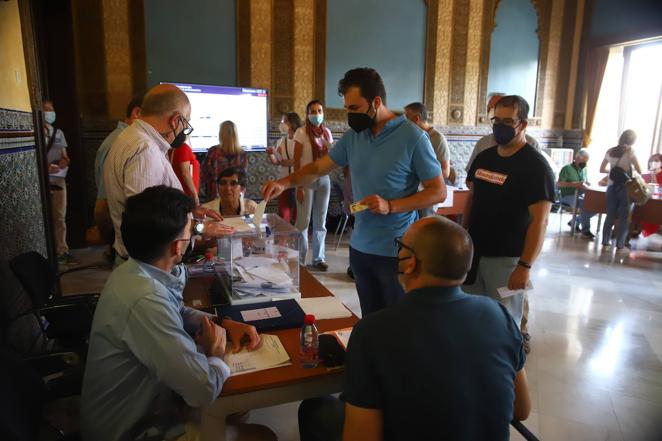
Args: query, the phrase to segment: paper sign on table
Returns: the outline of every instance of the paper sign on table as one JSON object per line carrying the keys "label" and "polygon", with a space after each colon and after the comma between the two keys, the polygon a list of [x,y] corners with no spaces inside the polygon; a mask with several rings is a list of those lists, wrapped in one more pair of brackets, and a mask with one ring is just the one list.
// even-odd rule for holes
{"label": "paper sign on table", "polygon": [[241,311],[241,315],[244,321],[254,321],[282,317],[277,307],[271,307],[269,308],[263,308],[251,310],[247,310]]}
{"label": "paper sign on table", "polygon": [[249,352],[245,347],[239,353],[232,353],[228,348],[224,360],[230,368],[233,376],[240,375],[277,367],[291,365],[290,357],[278,337],[274,335],[265,334],[261,334],[261,346],[257,349]]}

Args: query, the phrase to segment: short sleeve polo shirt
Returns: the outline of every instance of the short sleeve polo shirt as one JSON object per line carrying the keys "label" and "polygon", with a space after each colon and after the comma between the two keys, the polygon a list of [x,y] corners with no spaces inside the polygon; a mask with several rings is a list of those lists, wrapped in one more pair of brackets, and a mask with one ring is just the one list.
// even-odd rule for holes
{"label": "short sleeve polo shirt", "polygon": [[[354,201],[358,201],[368,196],[376,194],[387,200],[404,198],[416,193],[420,182],[435,178],[441,174],[440,164],[437,160],[428,136],[419,128],[404,117],[400,116],[389,121],[378,135],[374,136],[370,129],[358,133],[350,129],[338,140],[329,154],[332,160],[341,167],[348,165],[350,169]],[[416,211],[386,215],[373,214],[368,209],[355,214],[355,229],[350,243],[353,248],[364,253],[392,257],[397,255],[393,239],[403,235],[409,225],[418,219]]]}
{"label": "short sleeve polo shirt", "polygon": [[[509,424],[514,412],[514,381],[517,372],[523,368],[525,361],[521,334],[517,325],[504,307],[491,298],[466,294],[458,287],[416,289],[410,292],[395,305],[364,317],[354,328],[349,342],[345,367],[345,401],[357,407],[382,410],[385,440],[428,439],[433,432],[436,439],[461,440],[509,440]],[[393,329],[393,323],[398,323],[397,333]]]}

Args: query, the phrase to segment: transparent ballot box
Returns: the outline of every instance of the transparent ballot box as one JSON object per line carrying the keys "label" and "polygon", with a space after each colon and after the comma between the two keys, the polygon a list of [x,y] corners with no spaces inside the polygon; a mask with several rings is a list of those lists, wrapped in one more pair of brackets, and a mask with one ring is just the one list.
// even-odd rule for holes
{"label": "transparent ballot box", "polygon": [[299,250],[301,234],[296,228],[277,215],[269,213],[264,216],[258,229],[253,222],[253,217],[232,218],[231,225],[236,229],[233,234],[218,238],[217,243],[216,272],[220,282],[220,296],[224,303],[241,304],[296,298],[300,298],[299,281]]}

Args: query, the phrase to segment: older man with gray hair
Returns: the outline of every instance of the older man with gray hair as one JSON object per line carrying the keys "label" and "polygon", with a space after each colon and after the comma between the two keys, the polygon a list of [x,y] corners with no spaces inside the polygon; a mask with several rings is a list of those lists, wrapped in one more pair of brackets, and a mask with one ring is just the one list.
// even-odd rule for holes
{"label": "older man with gray hair", "polygon": [[[560,171],[557,184],[561,194],[561,203],[571,207],[575,207],[575,199],[577,204],[576,208],[581,211],[575,220],[576,227],[579,231],[581,224],[581,234],[590,240],[594,240],[594,236],[590,231],[590,218],[596,214],[583,211],[584,191],[589,184],[587,180],[587,171],[586,166],[589,159],[589,154],[587,150],[582,148],[575,154],[575,158],[573,162],[564,166]],[[573,225],[571,220],[569,226]]]}
{"label": "older man with gray hair", "polygon": [[[103,177],[110,214],[115,232],[114,248],[116,252],[116,266],[128,259],[128,253],[124,245],[120,231],[126,200],[152,186],[163,185],[181,190],[182,187],[166,155],[168,149],[180,147],[193,129],[189,123],[191,112],[191,105],[185,93],[172,84],[161,84],[150,89],[144,97],[140,115],[131,125],[121,132],[111,147],[103,167]],[[200,222],[195,224],[196,234],[216,235],[228,230],[221,224],[211,225]],[[212,217],[218,220],[223,220],[219,214],[208,208],[197,206],[192,210],[196,218]]]}

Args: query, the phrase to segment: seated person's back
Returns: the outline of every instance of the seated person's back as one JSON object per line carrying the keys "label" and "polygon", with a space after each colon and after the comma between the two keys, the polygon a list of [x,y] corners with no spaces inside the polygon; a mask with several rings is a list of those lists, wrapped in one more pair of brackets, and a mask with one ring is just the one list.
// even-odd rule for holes
{"label": "seated person's back", "polygon": [[[445,219],[432,217],[424,219],[413,225],[401,241],[399,273],[407,295],[395,305],[364,318],[354,327],[347,352],[345,399],[347,404],[345,424],[345,439],[350,440],[361,431],[363,440],[370,439],[370,421],[381,427],[384,440],[414,439],[505,440],[509,439],[509,424],[514,414],[516,376],[526,378],[523,369],[525,358],[520,330],[505,308],[493,299],[465,294],[459,287],[470,265],[472,252],[471,240],[462,228]],[[528,390],[524,405],[515,415],[519,420],[527,417]]]}

